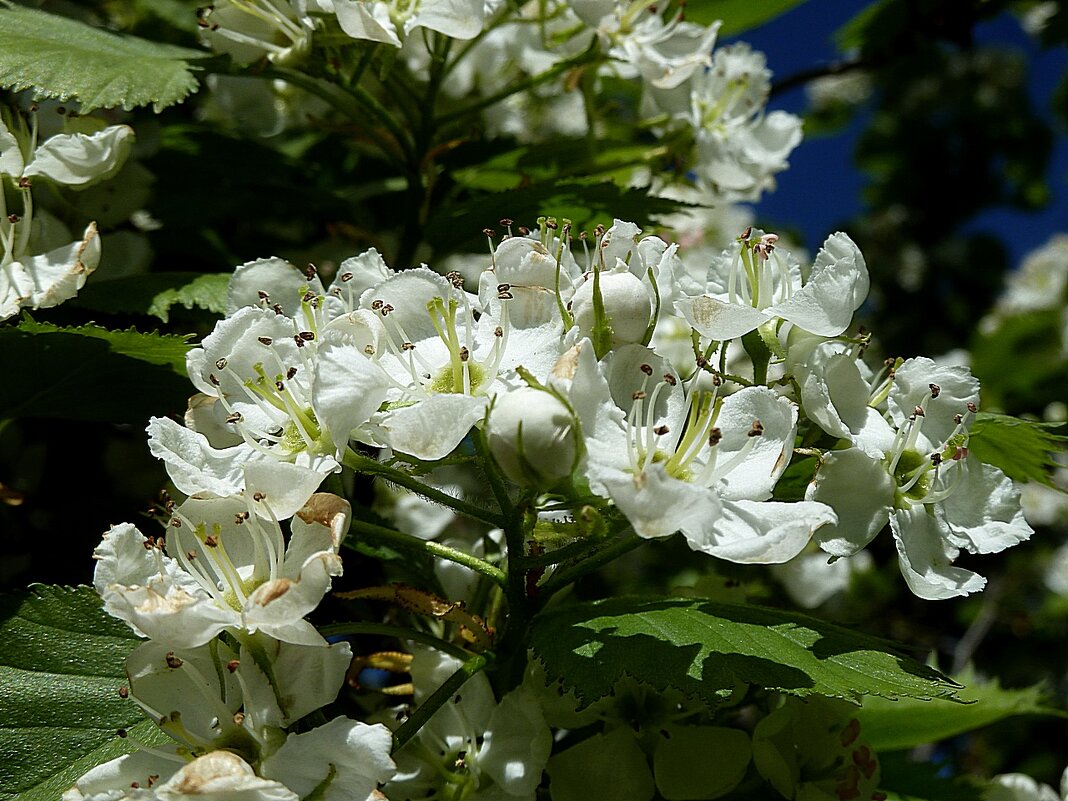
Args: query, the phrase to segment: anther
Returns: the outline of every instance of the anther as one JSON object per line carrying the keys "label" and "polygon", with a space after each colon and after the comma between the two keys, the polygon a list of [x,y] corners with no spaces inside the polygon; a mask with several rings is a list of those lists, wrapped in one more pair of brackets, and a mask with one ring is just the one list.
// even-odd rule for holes
{"label": "anther", "polygon": [[941,453],[937,452],[930,455],[930,460],[934,466],[938,466],[942,463],[943,459]]}
{"label": "anther", "polygon": [[463,289],[464,282],[462,274],[457,271],[450,271],[445,274],[445,278],[449,281],[452,286],[457,289]]}
{"label": "anther", "polygon": [[764,432],[764,428],[762,424],[759,420],[754,420],[750,429],[747,433],[747,437],[757,437],[762,436]]}
{"label": "anther", "polygon": [[258,299],[265,302],[269,301],[269,294],[266,292],[261,290],[257,292]]}
{"label": "anther", "polygon": [[175,528],[181,528],[182,526],[181,520],[177,517],[172,517],[169,522],[169,526]]}
{"label": "anther", "polygon": [[663,380],[670,386],[677,386],[677,379],[671,374],[663,374]]}
{"label": "anther", "polygon": [[308,331],[301,331],[298,335],[301,339],[307,341],[311,341],[315,340],[316,336],[314,332]]}
{"label": "anther", "polygon": [[263,337],[258,337],[258,341],[265,346],[269,346],[273,344],[273,338],[266,336],[261,336]]}
{"label": "anther", "polygon": [[287,370],[286,377],[287,380],[292,380],[297,373],[298,369],[294,366],[295,367],[291,367]]}
{"label": "anther", "polygon": [[237,659],[232,659],[227,662],[226,667],[229,672],[232,673],[236,672],[241,662]]}
{"label": "anther", "polygon": [[309,281],[315,278],[317,274],[317,269],[314,264],[308,263],[305,269],[305,275]]}
{"label": "anther", "polygon": [[266,497],[264,493],[258,491],[253,494],[253,499],[255,502],[259,502],[263,501]]}
{"label": "anther", "polygon": [[215,366],[220,370],[224,370],[226,367],[228,362],[225,358],[221,358],[215,361]]}
{"label": "anther", "polygon": [[742,233],[739,238],[739,240],[744,241],[748,240],[752,232],[752,226],[748,226]]}
{"label": "anther", "polygon": [[7,216],[8,223],[15,224],[19,222],[21,218],[16,214],[12,213]]}
{"label": "anther", "polygon": [[660,425],[653,429],[654,433],[659,436],[662,436],[667,434],[671,431],[667,425]]}
{"label": "anther", "polygon": [[510,226],[515,222],[510,218],[502,218],[499,222],[499,224],[506,227]]}
{"label": "anther", "polygon": [[404,342],[401,347],[402,351],[407,351],[414,350],[417,346],[411,342]]}
{"label": "anther", "polygon": [[640,400],[646,398],[646,393],[640,390],[634,392],[631,396],[633,400]]}
{"label": "anther", "polygon": [[213,535],[206,535],[204,542],[205,546],[211,548],[216,548],[218,545],[218,539]]}
{"label": "anther", "polygon": [[32,182],[29,178],[25,177],[20,177],[17,182],[18,187],[21,189],[28,189],[32,186]]}
{"label": "anther", "polygon": [[651,365],[642,363],[640,366],[640,370],[646,375],[651,376],[653,372],[653,369]]}
{"label": "anther", "polygon": [[383,317],[394,311],[394,307],[389,304],[385,304],[382,308],[381,312]]}
{"label": "anther", "polygon": [[242,421],[243,418],[240,412],[233,412],[224,419],[227,424],[234,424]]}
{"label": "anther", "polygon": [[494,331],[494,336],[498,338],[502,338],[504,333],[502,326],[497,326]]}
{"label": "anther", "polygon": [[177,657],[173,651],[170,651],[165,654],[165,660],[168,667],[174,669],[180,668],[184,662],[178,657]]}
{"label": "anther", "polygon": [[461,362],[465,362],[469,360],[470,356],[470,352],[467,347],[461,347],[459,351],[459,357]]}
{"label": "anther", "polygon": [[120,686],[118,690],[119,697],[126,700],[129,696],[129,689],[124,686]]}
{"label": "anther", "polygon": [[498,292],[497,298],[502,300],[513,299],[513,296],[511,292],[503,291],[505,292]]}
{"label": "anther", "polygon": [[711,448],[717,446],[722,439],[722,430],[718,427],[713,427],[709,434],[708,443]]}
{"label": "anther", "polygon": [[365,354],[369,356],[375,355],[375,349],[373,345],[368,344],[363,349]]}
{"label": "anther", "polygon": [[916,417],[925,417],[925,412],[921,406],[918,405],[914,407],[913,414]]}
{"label": "anther", "polygon": [[384,301],[380,300],[381,299],[372,300],[371,307],[372,310],[377,311],[381,309],[384,305]]}
{"label": "anther", "polygon": [[275,383],[275,387],[279,392],[283,392],[285,391],[285,387],[283,382],[282,381],[278,381],[276,382]]}
{"label": "anther", "polygon": [[954,415],[953,419],[955,424],[958,425],[962,424],[963,420],[963,416],[959,413]]}
{"label": "anther", "polygon": [[347,282],[351,280],[354,276],[352,272],[345,272],[340,277],[341,282]]}
{"label": "anther", "polygon": [[496,234],[493,229],[487,227],[483,229],[483,234],[491,239],[495,238]]}
{"label": "anther", "polygon": [[497,289],[498,293],[510,292],[511,285],[507,283],[498,284]]}
{"label": "anther", "polygon": [[526,227],[522,226],[518,228],[518,230],[521,236],[526,236],[530,234],[530,229]]}
{"label": "anther", "polygon": [[284,316],[284,310],[280,304],[275,304],[270,308],[277,314],[275,315]]}
{"label": "anther", "polygon": [[969,412],[973,413],[977,413],[977,405],[973,402],[969,402],[965,405]]}
{"label": "anther", "polygon": [[931,398],[937,398],[939,395],[941,390],[939,385],[932,383],[929,386],[931,393]]}

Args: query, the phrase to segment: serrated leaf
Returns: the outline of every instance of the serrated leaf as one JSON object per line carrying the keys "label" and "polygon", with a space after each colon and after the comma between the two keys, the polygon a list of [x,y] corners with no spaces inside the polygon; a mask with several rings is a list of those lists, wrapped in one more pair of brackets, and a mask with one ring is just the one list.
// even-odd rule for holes
{"label": "serrated leaf", "polygon": [[178,303],[188,310],[195,307],[224,315],[227,310],[227,292],[230,276],[225,274],[209,274],[199,276],[186,284],[160,292],[153,299],[147,313],[160,318],[164,322],[168,321],[170,308]]}
{"label": "serrated leaf", "polygon": [[53,801],[90,767],[133,749],[115,735],[118,728],[130,728],[150,738],[156,730],[134,703],[119,697],[118,688],[125,683],[124,658],[141,640],[123,623],[103,613],[97,594],[89,587],[71,588],[39,585],[26,592],[0,598],[0,798],[16,798],[20,801]]}
{"label": "serrated leaf", "polygon": [[905,698],[894,701],[878,698],[865,699],[863,707],[857,714],[866,743],[877,751],[901,750],[944,740],[1015,715],[1049,715],[1068,718],[1068,713],[1053,708],[1044,701],[1042,688],[1004,689],[997,681],[979,682],[972,673],[958,677],[967,689],[960,691],[960,699],[973,703],[961,704],[940,700],[921,702]]}
{"label": "serrated leaf", "polygon": [[752,685],[797,696],[819,695],[856,701],[863,696],[955,699],[960,685],[934,669],[888,650],[885,641],[803,615],[752,606],[738,606],[693,599],[621,598],[572,606],[539,616],[532,629],[531,646],[551,681],[560,680],[565,690],[573,690],[582,707],[610,693],[618,681],[626,675],[662,691],[673,688],[698,701],[715,706],[741,685]]}
{"label": "serrated leaf", "polygon": [[0,370],[6,378],[0,384],[0,419],[20,417],[52,417],[77,420],[92,420],[141,424],[152,414],[183,408],[191,387],[184,375],[184,357],[190,346],[185,337],[139,332],[135,330],[113,331],[93,325],[65,328],[25,318],[18,326],[0,329]]}
{"label": "serrated leaf", "polygon": [[685,16],[688,21],[706,25],[716,20],[722,20],[723,24],[720,30],[720,37],[736,35],[765,23],[799,5],[806,0],[763,0],[757,3],[750,0],[689,0],[685,7]]}
{"label": "serrated leaf", "polygon": [[1052,455],[1065,450],[1068,445],[1068,436],[1053,433],[1063,424],[1031,421],[995,413],[980,412],[970,427],[968,445],[970,452],[982,461],[1000,468],[1007,476],[1017,481],[1034,481],[1054,488],[1050,472],[1056,465]]}
{"label": "serrated leaf", "polygon": [[126,110],[151,103],[156,111],[181,101],[198,87],[190,61],[209,57],[209,53],[112,33],[66,18],[36,10],[17,6],[0,8],[0,86],[14,90],[33,89],[38,96],[79,101],[83,111],[120,106]]}
{"label": "serrated leaf", "polygon": [[226,312],[226,291],[230,274],[207,274],[191,272],[162,272],[104,280],[90,281],[68,305],[109,314],[142,314],[155,316],[169,323],[169,308],[179,304],[187,308],[195,307],[221,314]]}

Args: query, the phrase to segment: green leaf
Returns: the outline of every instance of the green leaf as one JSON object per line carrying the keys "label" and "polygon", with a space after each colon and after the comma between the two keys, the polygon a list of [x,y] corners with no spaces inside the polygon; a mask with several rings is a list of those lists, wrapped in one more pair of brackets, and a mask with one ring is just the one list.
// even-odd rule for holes
{"label": "green leaf", "polygon": [[26,317],[16,327],[0,328],[0,369],[6,377],[0,384],[0,418],[29,417],[52,417],[77,420],[93,420],[142,424],[151,414],[183,409],[191,386],[184,376],[184,359],[189,347],[186,337],[139,332],[135,330],[113,331],[92,325],[69,328],[34,321]]}
{"label": "green leaf", "polygon": [[1030,421],[995,413],[980,412],[970,427],[968,445],[970,452],[982,461],[1000,468],[1007,476],[1018,481],[1034,481],[1054,488],[1050,472],[1056,465],[1052,455],[1065,450],[1068,445],[1068,436],[1052,433],[1059,428],[1063,428],[1062,424]]}
{"label": "green leaf", "polygon": [[986,796],[985,792],[974,783],[946,778],[943,774],[943,765],[927,760],[912,762],[904,752],[879,755],[881,777],[880,790],[887,792],[887,801],[982,801]]}
{"label": "green leaf", "polygon": [[971,672],[958,678],[967,688],[961,691],[960,699],[971,703],[961,704],[940,700],[920,702],[906,698],[894,701],[878,698],[867,698],[856,715],[860,722],[865,742],[877,751],[901,750],[944,740],[1015,715],[1035,714],[1068,717],[1068,713],[1055,709],[1044,702],[1042,688],[1003,689],[997,681],[979,682]]}
{"label": "green leaf", "polygon": [[122,727],[149,739],[156,730],[132,701],[120,698],[118,688],[125,684],[124,658],[141,641],[125,624],[103,613],[98,595],[89,587],[72,588],[38,585],[27,592],[0,597],[0,798],[26,801],[53,801],[90,767],[132,750],[127,741],[116,737],[116,731]]}
{"label": "green leaf", "polygon": [[225,314],[227,310],[227,291],[231,275],[222,274],[208,274],[199,276],[188,283],[178,287],[166,290],[156,295],[148,309],[148,313],[158,317],[164,322],[168,321],[170,308],[178,303],[187,309],[196,307],[220,314]]}
{"label": "green leaf", "polygon": [[227,301],[226,294],[230,274],[206,274],[191,272],[164,272],[89,282],[68,304],[110,314],[145,314],[155,316],[165,322],[169,322],[169,310],[178,303],[188,309],[195,307],[219,314],[225,313]]}
{"label": "green leaf", "polygon": [[209,53],[112,33],[66,18],[36,10],[16,6],[0,9],[0,86],[15,90],[34,89],[38,96],[79,101],[83,111],[120,106],[126,110],[151,103],[156,111],[181,101],[198,87],[189,61],[209,57]]}
{"label": "green leaf", "polygon": [[801,4],[805,0],[762,0],[758,3],[751,0],[690,0],[685,7],[685,17],[688,21],[706,25],[716,20],[722,20],[723,24],[720,30],[720,37],[733,36],[763,24]]}
{"label": "green leaf", "polygon": [[531,646],[551,681],[559,680],[565,690],[573,690],[582,708],[608,694],[624,675],[663,691],[673,688],[712,707],[731,695],[738,685],[753,685],[802,697],[816,694],[856,701],[862,696],[877,695],[889,698],[953,698],[960,685],[930,667],[889,651],[882,640],[800,614],[751,606],[738,606],[693,599],[620,598],[569,607],[538,616],[532,629]]}

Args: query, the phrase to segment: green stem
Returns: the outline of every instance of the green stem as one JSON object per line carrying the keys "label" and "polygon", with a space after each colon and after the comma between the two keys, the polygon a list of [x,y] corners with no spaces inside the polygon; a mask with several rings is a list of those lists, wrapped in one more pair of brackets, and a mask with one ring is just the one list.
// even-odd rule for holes
{"label": "green stem", "polygon": [[599,551],[583,561],[569,567],[558,570],[541,586],[542,594],[547,598],[587,574],[644,544],[647,540],[633,533],[617,540],[611,545],[603,550]]}
{"label": "green stem", "polygon": [[323,99],[355,121],[361,123],[367,123],[368,111],[393,137],[405,160],[411,162],[415,161],[412,144],[407,132],[397,121],[385,106],[360,86],[352,86],[347,92],[336,85],[295,70],[279,67],[270,67],[262,73],[265,78],[277,78],[304,89]]}
{"label": "green stem", "polygon": [[505,520],[502,515],[479,507],[428,486],[406,474],[347,448],[343,457],[343,464],[361,474],[381,477],[388,481],[411,491],[427,499],[474,519],[479,520],[495,527],[504,527]]}
{"label": "green stem", "polygon": [[471,657],[471,653],[460,647],[424,632],[404,627],[380,623],[366,622],[349,622],[326,625],[319,628],[320,633],[325,636],[356,635],[373,635],[420,642],[461,660],[466,660]]}
{"label": "green stem", "polygon": [[766,384],[768,365],[772,354],[759,331],[755,329],[742,336],[743,347],[753,362],[754,384],[759,385]]}
{"label": "green stem", "polygon": [[543,554],[527,555],[522,555],[518,557],[510,557],[510,562],[520,569],[524,570],[558,564],[585,554],[596,547],[601,541],[600,537],[591,536],[590,538],[566,545]]}
{"label": "green stem", "polygon": [[485,576],[501,586],[505,586],[507,577],[504,571],[479,558],[460,550],[436,542],[423,540],[408,534],[382,526],[354,519],[350,524],[350,531],[358,537],[378,544],[387,545],[403,551],[426,554],[460,564]]}
{"label": "green stem", "polygon": [[488,662],[487,656],[482,653],[472,656],[417,708],[393,734],[394,745],[393,752],[395,753],[417,734],[436,712],[449,701],[460,688],[473,676],[485,668]]}

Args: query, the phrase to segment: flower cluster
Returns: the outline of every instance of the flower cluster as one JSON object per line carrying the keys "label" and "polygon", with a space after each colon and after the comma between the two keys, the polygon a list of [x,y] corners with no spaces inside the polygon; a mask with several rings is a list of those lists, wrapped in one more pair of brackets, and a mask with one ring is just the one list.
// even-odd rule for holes
{"label": "flower cluster", "polygon": [[[371,797],[381,782],[387,798],[533,798],[545,766],[561,799],[589,750],[635,760],[643,785],[683,798],[665,765],[716,742],[738,756],[729,772],[692,780],[726,792],[752,769],[787,798],[804,786],[840,797],[877,798],[878,763],[838,709],[785,702],[748,734],[736,729],[661,721],[670,738],[635,736],[615,726],[550,760],[552,716],[531,680],[496,696],[480,672],[446,703],[446,684],[468,667],[445,653],[410,644],[407,652],[352,659],[349,643],[328,644],[308,620],[343,569],[339,548],[351,529],[446,557],[434,578],[450,599],[403,585],[354,591],[344,597],[388,601],[431,620],[434,637],[451,624],[475,653],[492,645],[495,627],[465,605],[486,602],[471,574],[498,579],[509,562],[594,545],[629,528],[638,542],[681,534],[691,550],[738,564],[801,564],[817,546],[832,560],[854,556],[889,524],[907,585],[921,598],[946,598],[981,590],[983,578],[952,563],[960,551],[996,553],[1030,536],[1012,481],[969,451],[969,426],[978,412],[979,385],[967,370],[919,358],[891,360],[877,373],[863,362],[864,339],[847,333],[869,287],[864,257],[847,235],[836,232],[804,267],[769,234],[747,228],[702,273],[685,264],[680,248],[623,220],[576,237],[569,222],[542,217],[533,233],[507,234],[493,245],[473,294],[458,273],[391,269],[373,249],[342,262],[330,281],[273,257],[240,265],[230,279],[227,315],[186,359],[196,393],[182,422],[156,417],[148,427],[150,445],[187,501],[165,507],[166,535],[146,536],[129,524],[113,527],[97,550],[96,586],[107,610],[148,639],[128,660],[129,694],[177,744],[123,758],[89,773],[67,797],[108,799],[117,777],[136,776],[139,798],[239,792],[250,798]],[[416,732],[404,731],[406,712],[387,716],[402,744],[394,774],[387,728],[342,718],[308,730],[293,724],[334,700],[348,670],[351,684],[377,663],[411,676],[415,701],[438,709]],[[400,485],[383,511],[415,536],[351,518],[349,504],[320,485],[349,468]],[[562,559],[524,573],[527,596],[558,580]],[[473,459],[490,479],[502,516],[488,511],[485,482],[463,478]],[[779,484],[803,442],[804,483],[785,491]],[[465,530],[454,512],[489,525]],[[810,743],[809,751],[784,748],[785,741]],[[656,334],[674,333],[662,349]]]}

